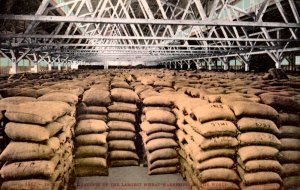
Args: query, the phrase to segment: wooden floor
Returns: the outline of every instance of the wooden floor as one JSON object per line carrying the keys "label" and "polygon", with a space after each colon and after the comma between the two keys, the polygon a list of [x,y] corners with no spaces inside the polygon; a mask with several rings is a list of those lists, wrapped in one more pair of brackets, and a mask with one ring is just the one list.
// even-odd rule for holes
{"label": "wooden floor", "polygon": [[147,173],[147,167],[141,167],[135,166],[137,167],[124,167],[110,168],[109,171],[110,172],[108,177],[81,177],[76,179],[76,190],[137,190],[186,190],[190,189],[186,181],[183,180],[180,174],[155,175],[149,176]]}

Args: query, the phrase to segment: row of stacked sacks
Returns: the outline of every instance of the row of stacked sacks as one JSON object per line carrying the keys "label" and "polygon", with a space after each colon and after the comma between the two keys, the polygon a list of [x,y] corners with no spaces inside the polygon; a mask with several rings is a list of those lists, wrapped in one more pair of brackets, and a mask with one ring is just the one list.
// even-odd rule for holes
{"label": "row of stacked sacks", "polygon": [[[221,103],[208,103],[209,100],[204,100],[197,98],[190,98],[186,97],[174,102],[177,108],[173,110],[177,115],[179,129],[177,134],[181,148],[180,152],[183,174],[191,184],[195,187],[206,189],[262,189],[280,189],[282,185],[282,180],[281,178],[283,169],[278,160],[279,151],[281,143],[278,139],[280,132],[276,124],[278,116],[277,111],[269,106],[254,102],[257,99],[243,99],[243,101],[229,101],[225,96],[220,99]],[[212,177],[213,179],[208,180],[207,177]],[[194,163],[196,159],[199,163]],[[219,165],[220,169],[216,169]]]}
{"label": "row of stacked sacks", "polygon": [[300,187],[300,127],[300,117],[299,113],[300,109],[300,105],[298,101],[294,97],[295,93],[295,89],[289,88],[285,86],[275,86],[271,92],[261,93],[259,95],[264,103],[270,105],[279,112],[279,126],[281,146],[279,156],[279,160],[282,165],[282,173],[283,183],[284,189],[296,189]]}
{"label": "row of stacked sacks", "polygon": [[279,155],[279,160],[283,168],[282,173],[283,183],[284,189],[291,190],[296,189],[300,187],[300,129],[300,116],[297,114],[293,114],[283,113],[279,115],[280,125],[280,135],[281,147]]}
{"label": "row of stacked sacks", "polygon": [[91,86],[91,88],[84,92],[81,103],[77,106],[77,125],[75,129],[75,173],[77,177],[94,176],[105,176],[109,175],[107,160],[108,156],[108,147],[107,138],[108,134],[107,117],[108,112],[107,107],[110,105],[111,101],[109,89],[109,80],[105,78],[104,79]]}
{"label": "row of stacked sacks", "polygon": [[179,152],[181,165],[181,172],[193,189],[225,189],[223,190],[239,189],[239,182],[241,181],[236,170],[236,150],[239,144],[237,139],[238,133],[236,125],[234,124],[235,116],[228,106],[221,104],[210,104],[206,101],[198,98],[181,97],[175,101],[176,108],[173,109],[178,119],[177,124],[179,128],[176,133],[177,135],[179,144],[181,148]]}
{"label": "row of stacked sacks", "polygon": [[72,153],[73,145],[71,141],[72,137],[72,129],[75,123],[75,119],[70,116],[72,110],[70,105],[64,102],[54,101],[43,101],[31,100],[26,102],[13,105],[6,100],[4,105],[10,105],[5,108],[5,116],[9,121],[5,127],[5,133],[11,140],[0,156],[0,160],[5,163],[1,170],[1,176],[4,182],[0,188],[9,190],[16,189],[33,189],[37,190],[42,189],[67,189],[71,173],[74,168],[73,163],[73,157]]}
{"label": "row of stacked sacks", "polygon": [[143,99],[143,111],[141,127],[141,134],[145,150],[145,154],[147,162],[149,175],[160,174],[178,173],[179,161],[177,151],[178,144],[177,144],[175,135],[176,125],[176,119],[175,115],[171,112],[172,103],[169,98],[162,96],[151,96]]}
{"label": "row of stacked sacks", "polygon": [[111,167],[134,166],[139,165],[139,158],[137,150],[137,120],[139,98],[128,83],[123,76],[115,76],[112,80],[110,85],[111,89],[111,93],[112,103],[108,108],[108,115],[109,123],[108,121],[109,133],[108,137],[109,155],[109,163]]}
{"label": "row of stacked sacks", "polygon": [[15,83],[7,83],[7,87],[4,87],[0,89],[0,93],[1,93],[3,97],[7,97],[22,96],[37,98],[43,95],[47,94],[52,91],[53,92],[63,90],[70,90],[74,92],[77,88],[78,87],[82,88],[81,87],[84,82],[78,79],[70,80],[61,80],[59,78],[48,80],[39,79],[33,80],[23,80],[19,82]]}
{"label": "row of stacked sacks", "polygon": [[238,164],[237,168],[243,182],[240,185],[241,189],[281,189],[282,183],[281,173],[282,171],[282,167],[278,160],[278,155],[281,144],[278,138],[280,133],[276,124],[278,117],[278,111],[267,105],[248,101],[237,101],[230,103],[231,110],[233,110],[237,118],[237,125],[240,132],[238,139],[240,144],[237,155],[237,160]]}
{"label": "row of stacked sacks", "polygon": [[[61,129],[56,125],[50,125],[48,130],[53,130],[55,131],[50,131],[50,136],[55,135],[59,137],[61,146],[63,159],[59,162],[57,171],[65,171],[65,175],[61,184],[61,186],[67,187],[67,185],[62,185],[68,183],[70,176],[72,176],[73,165],[73,161],[70,155],[73,151],[73,144],[72,139],[74,119],[75,110],[75,106],[78,100],[78,96],[83,92],[82,82],[72,81],[66,81],[61,83],[51,82],[56,80],[46,80],[40,79],[36,81],[22,80],[22,84],[20,84],[18,89],[12,88],[6,88],[1,90],[1,94],[4,94],[4,96],[15,96],[5,98],[0,101],[0,109],[3,114],[6,109],[12,106],[27,102],[40,101],[60,101],[65,102],[69,104],[71,108],[70,115],[72,117],[65,117],[59,121],[65,124]],[[2,135],[7,138],[1,144],[2,151],[10,141],[4,131],[5,124],[9,122],[7,118],[3,117],[4,121],[3,123],[1,119],[2,131]],[[55,130],[60,130],[60,133],[56,135]],[[10,129],[14,128],[11,123],[9,123]],[[1,168],[5,161],[1,163]],[[64,160],[66,161],[64,165]],[[58,172],[55,174],[59,174]]]}
{"label": "row of stacked sacks", "polygon": [[299,113],[300,109],[299,96],[297,100],[297,96],[299,93],[299,87],[295,86],[290,86],[283,81],[279,82],[281,83],[269,81],[263,81],[252,83],[251,82],[250,87],[240,87],[239,91],[244,93],[236,93],[228,95],[223,95],[219,96],[219,100],[225,103],[240,100],[246,101],[250,99],[256,102],[261,102],[270,106],[277,110],[279,113],[279,122],[277,118],[273,119],[279,128],[279,135],[277,134],[277,138],[279,137],[281,142],[281,146],[278,159],[282,165],[282,170],[281,175],[283,182],[283,187],[286,189],[292,189],[299,188],[300,181],[299,174],[300,172],[298,164],[299,164],[299,149],[297,148],[299,144],[299,135],[297,136],[299,129]]}
{"label": "row of stacked sacks", "polygon": [[60,132],[58,136],[60,141],[60,146],[63,147],[63,162],[65,159],[64,169],[62,169],[62,163],[61,166],[61,171],[64,170],[64,175],[62,186],[62,189],[74,188],[69,184],[74,184],[75,178],[74,152],[74,141],[73,141],[75,134],[74,130],[76,121],[75,117],[76,115],[76,106],[83,91],[83,87],[81,87],[85,85],[79,83],[81,86],[73,86],[76,88],[69,87],[69,89],[61,89],[54,92],[50,92],[38,98],[39,101],[52,101],[56,102],[57,101],[67,103],[70,107],[70,113],[66,116],[60,120],[65,126]]}
{"label": "row of stacked sacks", "polygon": [[242,183],[240,185],[241,189],[253,189],[257,188],[274,189],[280,189],[282,185],[282,180],[281,175],[282,171],[282,167],[278,160],[278,155],[281,144],[279,140],[280,132],[278,128],[278,112],[270,106],[259,103],[260,99],[258,96],[249,94],[232,93],[228,95],[223,95],[217,98],[213,96],[210,96],[209,101],[219,101],[230,106],[234,113],[237,119],[236,122],[240,133],[238,137],[239,143],[239,148],[237,154],[237,170],[242,179]]}
{"label": "row of stacked sacks", "polygon": [[178,146],[175,133],[176,129],[176,118],[172,111],[173,104],[171,100],[168,96],[165,96],[161,93],[168,92],[173,92],[173,76],[171,74],[162,79],[163,76],[144,78],[138,78],[139,81],[135,83],[135,91],[140,97],[142,101],[141,110],[141,125],[140,123],[141,130],[140,134],[142,138],[143,148],[143,158],[148,167],[148,175],[177,173],[179,169],[179,162],[177,150]]}

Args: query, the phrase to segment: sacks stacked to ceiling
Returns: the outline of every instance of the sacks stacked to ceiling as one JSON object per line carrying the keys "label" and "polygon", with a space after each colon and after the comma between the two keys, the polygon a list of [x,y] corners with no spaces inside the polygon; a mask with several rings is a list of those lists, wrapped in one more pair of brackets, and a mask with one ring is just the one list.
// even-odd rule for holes
{"label": "sacks stacked to ceiling", "polygon": [[109,175],[107,163],[108,146],[107,141],[108,132],[107,121],[107,106],[109,106],[111,102],[110,93],[108,89],[109,84],[109,80],[102,80],[102,81],[93,86],[83,94],[82,102],[79,105],[77,109],[78,120],[77,125],[75,131],[75,141],[76,145],[75,156],[75,170],[76,176],[80,177],[87,176],[105,176]]}
{"label": "sacks stacked to ceiling", "polygon": [[142,119],[141,128],[142,132],[140,133],[142,137],[143,142],[148,166],[148,175],[160,174],[177,173],[178,169],[179,162],[178,155],[176,149],[178,146],[175,135],[176,127],[176,118],[171,109],[173,104],[169,98],[161,95],[153,96],[146,97],[143,101]]}
{"label": "sacks stacked to ceiling", "polygon": [[183,173],[187,180],[194,189],[217,189],[228,190],[239,189],[238,183],[241,181],[235,169],[235,161],[236,149],[238,145],[238,141],[236,137],[239,134],[237,128],[233,122],[235,120],[235,116],[228,106],[218,103],[209,103],[206,101],[196,98],[190,99],[186,98],[176,102],[177,109],[174,109],[178,119],[178,125],[180,129],[177,131],[177,135],[181,149],[180,151]]}
{"label": "sacks stacked to ceiling", "polygon": [[21,188],[26,190],[53,189],[63,188],[64,189],[68,187],[68,181],[72,168],[73,158],[71,149],[65,146],[66,142],[72,136],[70,129],[76,121],[68,115],[71,113],[71,107],[67,104],[63,102],[53,101],[36,101],[32,102],[21,103],[17,105],[11,106],[5,111],[5,117],[10,121],[5,127],[5,133],[12,140],[0,155],[0,160],[7,162],[1,169],[1,176],[5,181],[0,188],[8,190]]}
{"label": "sacks stacked to ceiling", "polygon": [[128,83],[121,78],[114,78],[111,83],[111,95],[113,102],[108,108],[109,112],[108,116],[109,120],[108,124],[109,130],[108,140],[109,148],[109,159],[111,167],[132,166],[137,166],[139,163],[139,158],[137,153],[136,144],[136,133],[137,113],[137,103],[139,103],[139,98],[135,92],[131,88]]}
{"label": "sacks stacked to ceiling", "polygon": [[229,103],[236,116],[238,118],[237,125],[240,132],[238,139],[240,143],[237,160],[238,164],[238,172],[242,179],[242,181],[240,185],[241,189],[281,189],[282,179],[280,175],[282,171],[282,167],[277,158],[281,144],[278,138],[279,134],[279,130],[275,123],[278,118],[278,114],[276,110],[267,105],[258,103],[242,101],[236,101]]}

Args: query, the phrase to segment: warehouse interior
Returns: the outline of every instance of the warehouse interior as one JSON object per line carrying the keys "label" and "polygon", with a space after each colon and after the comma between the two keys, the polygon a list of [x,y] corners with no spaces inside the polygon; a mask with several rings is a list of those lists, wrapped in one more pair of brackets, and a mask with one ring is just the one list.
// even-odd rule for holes
{"label": "warehouse interior", "polygon": [[296,190],[300,188],[300,0],[29,0],[0,0],[0,190],[93,190],[97,189],[154,190]]}

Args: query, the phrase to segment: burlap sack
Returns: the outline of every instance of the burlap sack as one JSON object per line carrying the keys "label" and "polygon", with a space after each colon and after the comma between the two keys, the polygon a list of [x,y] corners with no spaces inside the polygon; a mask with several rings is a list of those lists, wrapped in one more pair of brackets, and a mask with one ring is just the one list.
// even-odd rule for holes
{"label": "burlap sack", "polygon": [[75,141],[77,145],[103,145],[107,143],[106,139],[107,137],[107,131],[106,133],[98,134],[92,134],[80,135],[76,137],[75,136]]}
{"label": "burlap sack", "polygon": [[48,93],[38,98],[39,101],[61,101],[69,104],[70,105],[76,105],[78,101],[78,96],[73,94],[62,92],[51,92],[53,93]]}
{"label": "burlap sack", "polygon": [[109,91],[105,90],[95,89],[96,88],[92,88],[88,90],[83,94],[83,98],[82,101],[88,106],[108,106],[111,102],[110,94]]}
{"label": "burlap sack", "polygon": [[300,177],[298,174],[297,176],[293,176],[284,178],[283,182],[283,186],[285,190],[294,190],[299,188],[300,181]]}
{"label": "burlap sack", "polygon": [[0,160],[9,161],[17,161],[30,160],[45,159],[49,159],[54,156],[55,152],[54,148],[53,150],[49,145],[37,144],[38,143],[21,142],[17,142],[11,141],[1,154],[0,156]]}
{"label": "burlap sack", "polygon": [[247,133],[243,133],[238,136],[238,140],[240,141],[240,145],[243,146],[259,145],[266,146],[270,146],[278,148],[280,148],[281,144],[281,143],[275,135],[269,133],[257,132],[245,132]]}
{"label": "burlap sack", "polygon": [[282,177],[295,176],[299,175],[300,171],[300,164],[294,163],[291,163],[287,164],[282,164],[282,169],[283,167],[281,175]]}
{"label": "burlap sack", "polygon": [[56,185],[57,184],[50,181],[41,179],[27,179],[25,180],[17,180],[7,181],[2,184],[1,189],[2,190],[40,190],[53,190],[53,189]]}
{"label": "burlap sack", "polygon": [[147,135],[158,132],[168,132],[172,133],[175,132],[176,128],[176,127],[172,125],[160,124],[151,124],[148,122],[143,122],[141,125],[141,129],[146,132]]}
{"label": "burlap sack", "polygon": [[279,151],[277,148],[266,146],[247,146],[239,148],[238,152],[238,156],[240,157],[243,162],[245,162],[249,160],[255,160],[263,159],[274,158],[278,155]]}
{"label": "burlap sack", "polygon": [[166,159],[170,159],[177,158],[178,156],[176,150],[175,150],[171,148],[167,148],[165,149],[160,149],[156,150],[151,153],[148,152],[147,154],[147,158],[151,164],[155,161],[157,160]]}
{"label": "burlap sack", "polygon": [[118,150],[115,150],[111,151],[109,156],[110,160],[139,160],[139,159],[138,155],[134,152],[130,151]]}
{"label": "burlap sack", "polygon": [[83,103],[81,103],[78,107],[78,109],[77,107],[78,113],[79,115],[86,114],[101,114],[99,115],[107,114],[108,112],[107,108],[102,106],[103,107],[99,106],[87,106]]}
{"label": "burlap sack", "polygon": [[246,185],[253,185],[269,183],[277,183],[281,184],[282,183],[282,179],[281,179],[280,175],[274,172],[256,172],[252,173],[246,173],[242,176],[243,182]]}
{"label": "burlap sack", "polygon": [[18,96],[14,96],[16,97],[10,97],[4,98],[0,100],[0,111],[3,111],[10,107],[14,105],[19,105],[17,104],[28,102],[32,102],[37,101],[37,99],[32,97]]}
{"label": "burlap sack", "polygon": [[89,119],[97,120],[101,120],[105,122],[107,122],[108,118],[107,115],[93,114],[81,114],[83,115],[79,115],[77,118],[77,121],[86,120],[91,120]]}
{"label": "burlap sack", "polygon": [[27,124],[10,122],[6,124],[5,128],[5,132],[7,136],[11,139],[15,141],[28,141],[39,142],[47,140],[50,138],[50,133],[47,128],[39,125],[29,124]]}
{"label": "burlap sack", "polygon": [[108,134],[108,135],[107,139],[111,141],[112,140],[134,140],[136,136],[136,134],[134,132],[130,131],[110,131]]}
{"label": "burlap sack", "polygon": [[275,135],[278,135],[280,132],[276,125],[273,121],[265,119],[251,118],[244,117],[237,122],[238,129],[242,132],[266,132],[271,133]]}
{"label": "burlap sack", "polygon": [[108,119],[109,117],[110,121],[120,121],[129,122],[135,124],[136,122],[136,118],[135,114],[131,113],[119,112],[112,112],[108,114]]}
{"label": "burlap sack", "polygon": [[[201,124],[191,119],[188,121],[187,121],[193,128],[195,131],[199,133],[203,136],[207,138],[218,136],[230,136],[234,137],[237,136],[237,131],[238,133],[237,127],[232,122],[228,121],[220,120],[212,121]],[[184,117],[187,118],[189,117]]]}
{"label": "burlap sack", "polygon": [[108,146],[110,150],[123,150],[132,151],[136,151],[136,149],[134,141],[130,140],[111,140],[108,142]]}
{"label": "burlap sack", "polygon": [[174,148],[178,147],[178,145],[175,141],[175,140],[168,138],[161,138],[159,139],[155,139],[150,141],[145,145],[145,149],[151,153],[152,152],[159,149],[170,148]]}
{"label": "burlap sack", "polygon": [[280,137],[285,138],[296,138],[300,139],[300,127],[294,126],[281,126],[280,129]]}
{"label": "burlap sack", "polygon": [[106,132],[108,129],[108,127],[104,121],[98,120],[94,120],[90,119],[92,120],[83,120],[78,122],[75,130],[75,134],[78,135],[88,134],[101,133]]}
{"label": "burlap sack", "polygon": [[161,96],[150,96],[152,97],[148,97],[143,100],[144,107],[145,106],[153,106],[166,107],[170,107],[172,106],[172,102],[170,98],[169,97]]}
{"label": "burlap sack", "polygon": [[75,167],[77,166],[84,167],[82,166],[90,167],[103,168],[107,168],[107,163],[105,158],[97,157],[88,157],[84,158],[75,158]]}
{"label": "burlap sack", "polygon": [[78,158],[95,157],[101,157],[105,158],[107,155],[107,150],[108,150],[107,146],[101,146],[89,145],[87,146],[81,146],[77,147],[77,148],[75,152],[75,157]]}
{"label": "burlap sack", "polygon": [[109,128],[110,131],[130,131],[135,132],[135,128],[134,124],[130,123],[131,122],[117,121],[109,121],[107,124]]}
{"label": "burlap sack", "polygon": [[119,102],[115,102],[107,108],[111,112],[123,112],[136,113],[138,110],[136,104],[128,103]]}
{"label": "burlap sack", "polygon": [[194,168],[200,171],[201,171],[214,168],[233,168],[235,163],[234,162],[231,158],[225,157],[217,157],[213,158],[206,160],[202,162],[195,162],[193,166],[194,166]]}
{"label": "burlap sack", "polygon": [[273,108],[267,105],[253,102],[235,101],[233,102],[232,102],[230,106],[234,112],[237,117],[255,117],[262,118],[266,119],[277,120],[279,115],[277,111]]}
{"label": "burlap sack", "polygon": [[175,139],[175,134],[166,132],[159,132],[153,133],[149,135],[148,135],[144,132],[140,132],[141,135],[143,139],[144,143],[147,143],[152,140],[164,138],[173,139]]}
{"label": "burlap sack", "polygon": [[178,158],[174,158],[172,159],[158,160],[154,162],[151,165],[149,162],[148,167],[148,168],[150,171],[157,168],[167,167],[174,166],[172,167],[176,166],[175,167],[179,165],[179,160]]}
{"label": "burlap sack", "polygon": [[300,151],[300,139],[288,138],[282,138],[281,140],[280,138],[281,146],[281,150],[296,150]]}
{"label": "burlap sack", "polygon": [[300,163],[300,151],[293,150],[295,151],[290,150],[288,151],[280,151],[278,158],[278,160],[282,163]]}
{"label": "burlap sack", "polygon": [[219,137],[215,137],[207,139],[206,139],[202,142],[200,146],[203,150],[207,150],[221,148],[234,148],[238,146],[239,144],[238,140],[236,138],[228,136],[221,136]]}
{"label": "burlap sack", "polygon": [[167,174],[171,174],[176,173],[178,172],[178,168],[174,166],[171,166],[167,167],[163,167],[157,168],[150,170],[148,170],[148,174],[151,175],[156,175]]}
{"label": "burlap sack", "polygon": [[136,103],[139,101],[139,98],[135,92],[131,90],[122,88],[115,88],[111,90],[111,94],[113,101],[119,102]]}
{"label": "burlap sack", "polygon": [[283,168],[280,163],[276,160],[251,160],[244,163],[238,158],[238,162],[241,167],[247,172],[252,172],[267,171],[271,171],[276,172],[280,174],[283,170]]}
{"label": "burlap sack", "polygon": [[176,121],[176,118],[174,114],[170,112],[162,110],[150,110],[145,113],[146,119],[149,123],[160,123],[172,125],[175,125]]}
{"label": "burlap sack", "polygon": [[206,104],[202,106],[197,107],[192,110],[192,114],[198,121],[202,123],[214,120],[235,120],[235,116],[228,106],[223,104],[217,103],[209,103],[211,104]]}
{"label": "burlap sack", "polygon": [[113,167],[117,167],[132,166],[138,166],[139,164],[140,163],[136,160],[114,160],[110,161],[110,166]]}
{"label": "burlap sack", "polygon": [[201,172],[198,176],[201,182],[218,181],[224,181],[235,182],[239,182],[240,180],[239,176],[237,174],[234,170],[225,168],[217,168],[213,169],[208,169]]}
{"label": "burlap sack", "polygon": [[9,107],[5,113],[5,116],[11,121],[13,121],[23,123],[45,124],[55,121],[58,118],[68,113],[70,113],[70,107],[67,103],[55,101],[38,101],[34,102],[30,102],[20,103],[20,104]]}
{"label": "burlap sack", "polygon": [[47,161],[43,160],[40,161],[38,160],[34,161],[29,161],[9,163],[5,164],[1,169],[1,177],[5,179],[25,179],[38,177],[41,178],[41,177],[45,179],[49,178],[53,174],[56,167],[55,163],[51,161]]}

